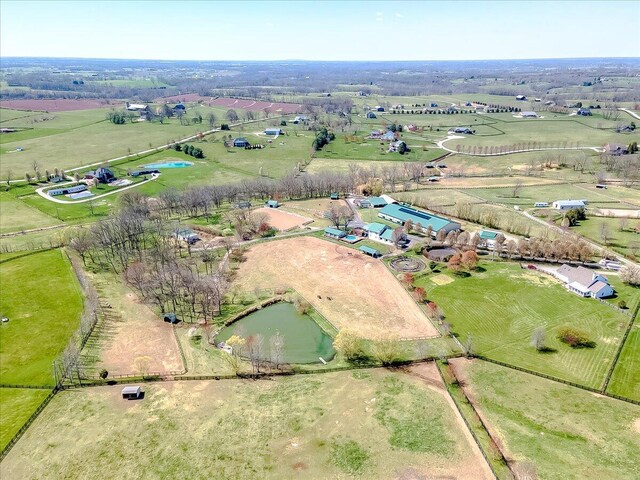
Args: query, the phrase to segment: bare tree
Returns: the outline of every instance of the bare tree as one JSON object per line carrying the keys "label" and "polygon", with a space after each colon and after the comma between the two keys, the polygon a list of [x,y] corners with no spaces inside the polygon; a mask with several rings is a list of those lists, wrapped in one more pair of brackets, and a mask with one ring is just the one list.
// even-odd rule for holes
{"label": "bare tree", "polygon": [[520,192],[523,186],[523,184],[522,180],[517,180],[513,186],[512,189],[512,197],[515,198],[519,197]]}
{"label": "bare tree", "polygon": [[544,327],[537,327],[532,334],[531,345],[538,351],[543,351],[545,348],[546,333]]}
{"label": "bare tree", "polygon": [[275,335],[270,338],[270,346],[271,360],[275,368],[279,369],[282,363],[285,343],[284,337],[278,330]]}

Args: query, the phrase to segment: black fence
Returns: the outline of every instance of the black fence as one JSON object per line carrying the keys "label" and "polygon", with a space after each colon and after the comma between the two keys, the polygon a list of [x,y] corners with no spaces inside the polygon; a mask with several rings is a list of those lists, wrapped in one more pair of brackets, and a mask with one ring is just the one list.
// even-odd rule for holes
{"label": "black fence", "polygon": [[[614,372],[616,366],[625,344],[640,310],[640,302],[638,302],[631,317],[631,319],[626,329],[621,342],[620,343],[616,352],[616,354],[603,384],[602,391],[606,392],[611,378]],[[612,393],[607,395],[613,395]]]}
{"label": "black fence", "polygon": [[640,401],[617,395],[605,392],[601,389],[594,388],[545,374],[499,361],[477,354],[472,354],[471,356],[478,359],[523,372],[557,382],[561,383],[595,393],[629,403],[640,405]]}

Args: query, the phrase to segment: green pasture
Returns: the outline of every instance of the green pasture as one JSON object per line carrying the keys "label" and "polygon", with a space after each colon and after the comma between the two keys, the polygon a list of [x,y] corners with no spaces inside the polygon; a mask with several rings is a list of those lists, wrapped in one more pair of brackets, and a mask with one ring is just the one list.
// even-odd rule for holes
{"label": "green pasture", "polygon": [[634,232],[633,229],[638,223],[639,219],[627,219],[622,230],[621,218],[600,217],[588,216],[586,220],[580,222],[577,226],[571,227],[571,230],[604,245],[621,254],[627,256],[638,255],[640,252],[640,234]]}
{"label": "green pasture", "polygon": [[[464,343],[469,335],[472,340],[472,351],[494,359],[592,387],[600,387],[630,318],[592,299],[581,298],[569,292],[556,281],[543,275],[522,270],[518,264],[506,263],[481,262],[484,272],[473,272],[469,278],[461,278],[448,271],[443,272],[454,282],[439,286],[428,276],[419,277],[416,284],[425,288],[429,300],[439,305],[453,330]],[[560,342],[556,336],[561,327],[571,327],[587,332],[595,344],[595,348],[574,349]],[[546,333],[546,345],[551,351],[542,353],[535,350],[530,344],[533,332],[538,328],[544,328]]]}
{"label": "green pasture", "polygon": [[640,324],[636,320],[625,343],[608,386],[607,391],[611,393],[640,401]]}
{"label": "green pasture", "polygon": [[9,192],[0,192],[0,228],[0,233],[15,232],[61,224],[57,219],[43,213],[37,209],[29,206],[21,200],[13,195]]}
{"label": "green pasture", "polygon": [[0,388],[0,411],[3,413],[0,416],[0,451],[5,447],[26,421],[50,393],[49,390],[43,389]]}
{"label": "green pasture", "polygon": [[77,476],[97,479],[119,477],[139,468],[147,476],[202,478],[214,471],[217,479],[335,478],[392,478],[399,473],[419,471],[428,465],[431,471],[447,476],[466,465],[473,453],[444,395],[429,388],[420,380],[401,373],[381,370],[364,370],[356,372],[330,373],[320,376],[304,375],[265,382],[226,381],[220,382],[169,382],[145,385],[145,400],[127,402],[120,398],[121,385],[62,392],[56,396],[0,466],[0,475],[7,478],[28,477],[32,478]]}
{"label": "green pasture", "polygon": [[425,142],[416,144],[408,139],[404,139],[410,147],[411,151],[402,155],[396,152],[388,152],[389,146],[389,142],[381,142],[376,140],[352,141],[347,141],[345,136],[340,135],[332,142],[315,155],[316,157],[340,160],[367,160],[371,161],[378,160],[402,162],[407,162],[416,161],[427,162],[446,154],[445,151]]}
{"label": "green pasture", "polygon": [[69,262],[61,250],[57,249],[13,259],[0,265],[0,276],[2,280],[2,294],[0,298],[0,309],[2,316],[8,317],[9,321],[0,325],[0,383],[41,385],[53,383],[52,363],[55,358],[65,347],[71,335],[77,328],[83,304],[81,291]]}
{"label": "green pasture", "polygon": [[601,396],[579,389],[486,362],[475,361],[463,368],[467,371],[467,384],[485,418],[497,434],[514,466],[523,463],[532,464],[537,474],[535,478],[558,480],[570,478],[593,479],[613,478],[621,480],[637,478],[637,467],[640,462],[640,438],[638,431],[640,412],[637,406]]}

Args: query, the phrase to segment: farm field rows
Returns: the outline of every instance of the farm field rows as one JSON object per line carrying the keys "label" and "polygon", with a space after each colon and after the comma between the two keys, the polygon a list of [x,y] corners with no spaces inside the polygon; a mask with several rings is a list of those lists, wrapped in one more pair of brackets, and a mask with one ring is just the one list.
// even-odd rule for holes
{"label": "farm field rows", "polygon": [[53,385],[52,361],[66,346],[67,342],[78,326],[83,304],[81,291],[69,262],[61,250],[55,249],[12,259],[0,265],[0,274],[2,278],[2,294],[0,298],[0,312],[10,320],[0,325],[0,383],[28,385]]}
{"label": "farm field rows", "polygon": [[[427,276],[420,277],[416,284],[425,288],[429,299],[439,305],[453,330],[463,341],[470,335],[474,352],[490,358],[577,383],[597,388],[601,387],[630,318],[592,299],[580,298],[569,292],[555,280],[538,273],[532,273],[522,269],[516,264],[481,262],[485,272],[474,272],[467,279],[445,274],[455,281],[442,285],[437,285]],[[560,342],[556,337],[561,327],[570,327],[585,331],[596,344],[595,348],[574,349]],[[530,344],[534,329],[540,327],[545,329],[548,352],[537,352]]]}
{"label": "farm field rows", "polygon": [[532,465],[539,478],[563,480],[567,478],[601,478],[632,479],[637,478],[637,466],[640,462],[640,409],[636,406],[486,362],[456,359],[452,362],[457,373],[464,381],[472,399],[503,445],[508,457],[522,463]]}
{"label": "farm field rows", "polygon": [[[63,392],[57,395],[0,466],[0,474],[7,478],[57,478],[72,475],[99,479],[125,475],[133,469],[141,469],[149,476],[185,476],[199,478],[215,472],[219,479],[288,478],[352,478],[358,476],[375,479],[411,476],[451,476],[463,480],[491,478],[482,459],[443,392],[405,374],[375,370],[275,379],[269,383],[237,380],[216,382],[168,382],[145,385],[144,401],[127,401],[120,398],[120,387],[103,387]],[[75,448],[82,448],[83,456],[74,455]],[[123,435],[131,439],[127,446],[122,443]],[[191,448],[196,441],[201,449]],[[202,451],[214,452],[203,457]]]}

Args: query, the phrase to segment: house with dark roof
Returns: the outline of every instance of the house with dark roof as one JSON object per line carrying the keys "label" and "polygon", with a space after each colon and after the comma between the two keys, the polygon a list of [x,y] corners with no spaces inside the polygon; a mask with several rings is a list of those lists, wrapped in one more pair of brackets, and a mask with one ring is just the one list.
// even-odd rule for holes
{"label": "house with dark roof", "polygon": [[186,108],[184,104],[180,103],[177,103],[172,109],[173,114],[175,115],[182,114],[186,113]]}
{"label": "house with dark roof", "polygon": [[532,111],[523,111],[520,116],[523,118],[538,118],[538,114],[536,112]]}
{"label": "house with dark roof", "polygon": [[90,171],[85,174],[84,178],[88,180],[95,180],[99,183],[109,183],[112,181],[116,180],[116,175],[108,168],[104,167],[100,167],[94,171]]}
{"label": "house with dark roof", "polygon": [[592,116],[591,110],[588,108],[580,108],[576,111],[576,115],[585,116]]}
{"label": "house with dark roof", "polygon": [[374,112],[370,111],[366,114],[366,118],[371,119],[376,119],[377,117],[377,116]]}
{"label": "house with dark roof", "polygon": [[179,228],[174,231],[174,237],[179,240],[183,241],[190,245],[192,245],[201,240],[201,239],[196,232],[190,229],[186,228]]}
{"label": "house with dark roof", "polygon": [[274,128],[267,128],[264,130],[264,134],[270,136],[277,136],[283,134],[282,129],[273,127]]}
{"label": "house with dark roof", "polygon": [[610,144],[605,144],[604,149],[605,153],[611,155],[616,156],[625,155],[629,153],[628,147],[624,145],[620,144],[612,143]]}
{"label": "house with dark roof", "polygon": [[423,232],[431,225],[432,232],[432,236],[435,237],[439,231],[443,230],[446,233],[457,230],[461,230],[461,224],[445,218],[420,210],[405,205],[395,204],[389,204],[381,209],[378,216],[386,220],[403,226],[410,219],[415,229],[418,224]]}
{"label": "house with dark roof", "polygon": [[609,284],[607,278],[603,275],[588,269],[582,266],[574,267],[564,264],[556,271],[555,276],[561,281],[566,284],[566,288],[571,292],[583,297],[604,298],[613,296],[614,290]]}
{"label": "house with dark roof", "polygon": [[241,137],[234,139],[233,144],[234,147],[238,147],[243,148],[249,146],[251,146],[250,145],[249,141],[245,138],[244,137]]}
{"label": "house with dark roof", "polygon": [[471,129],[467,127],[454,127],[453,129],[449,130],[450,133],[465,134],[474,134],[474,131]]}

